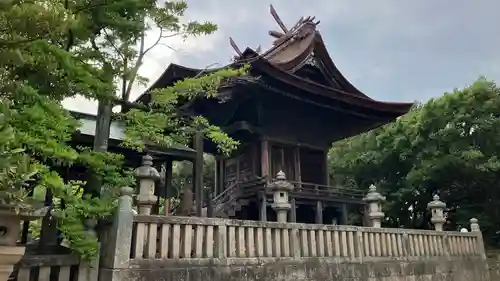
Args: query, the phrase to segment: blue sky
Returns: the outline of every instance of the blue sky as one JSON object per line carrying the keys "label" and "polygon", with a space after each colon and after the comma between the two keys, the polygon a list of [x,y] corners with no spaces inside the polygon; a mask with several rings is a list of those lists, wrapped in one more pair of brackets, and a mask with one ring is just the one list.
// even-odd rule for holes
{"label": "blue sky", "polygon": [[[268,34],[269,29],[279,29],[269,12],[271,2],[286,25],[292,26],[301,16],[314,16],[321,21],[319,27],[334,62],[347,79],[372,98],[391,101],[425,101],[458,87],[463,87],[482,75],[500,82],[500,19],[497,15],[500,10],[500,0],[441,0],[437,1],[425,0],[416,1],[402,0],[338,0],[334,1],[314,0],[305,1],[301,0],[251,1],[193,0],[189,2],[188,18],[211,21],[219,25],[219,30],[214,35],[183,41],[170,41],[176,52],[161,47],[153,51],[142,66],[141,73],[154,81],[169,64],[173,62],[192,67],[204,67],[213,63],[226,64],[234,54],[228,39],[230,35],[242,50],[247,46],[255,48],[260,44],[264,48],[269,47],[272,39]],[[69,108],[90,112],[96,110],[93,103],[74,100],[66,102]],[[134,96],[138,95],[145,87],[135,87]],[[154,41],[154,31],[150,37]]]}

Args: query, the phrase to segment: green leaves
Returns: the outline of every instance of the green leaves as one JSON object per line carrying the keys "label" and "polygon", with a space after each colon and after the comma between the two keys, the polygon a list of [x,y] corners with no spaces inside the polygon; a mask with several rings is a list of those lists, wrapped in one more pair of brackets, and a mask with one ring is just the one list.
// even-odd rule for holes
{"label": "green leaves", "polygon": [[177,82],[172,86],[161,89],[157,89],[151,92],[152,100],[150,106],[152,110],[148,111],[133,109],[122,115],[122,119],[126,122],[126,132],[125,145],[137,149],[142,150],[146,144],[151,144],[163,147],[171,147],[177,145],[186,145],[190,143],[193,135],[196,131],[202,131],[207,138],[211,140],[216,144],[221,153],[228,154],[237,147],[239,143],[231,138],[219,128],[210,124],[206,119],[201,116],[187,116],[178,109],[179,104],[184,104],[193,101],[194,99],[215,98],[219,89],[231,81],[230,80],[246,74],[248,66],[237,69],[226,68],[198,77],[185,79]]}
{"label": "green leaves", "polygon": [[9,114],[7,104],[0,105],[0,195],[0,204],[10,206],[17,209],[29,207],[26,190],[24,188],[29,180],[31,180],[39,173],[40,167],[37,163],[32,161],[29,156],[25,154],[25,150],[17,145],[16,135],[13,128],[8,122]]}
{"label": "green leaves", "polygon": [[[446,94],[440,98],[431,100],[413,110],[393,123],[383,127],[334,145],[330,156],[332,160],[330,164],[333,178],[341,177],[354,179],[360,188],[365,188],[371,183],[377,184],[389,198],[386,212],[392,225],[397,226],[424,228],[431,227],[424,218],[426,212],[426,205],[434,193],[439,193],[443,201],[448,204],[450,221],[448,227],[453,229],[467,222],[472,217],[483,215],[490,222],[499,222],[500,209],[497,203],[500,198],[500,193],[497,184],[500,179],[499,169],[500,137],[500,118],[500,89],[492,82],[481,77],[469,87]],[[500,225],[495,223],[484,226],[485,235],[491,235]]]}

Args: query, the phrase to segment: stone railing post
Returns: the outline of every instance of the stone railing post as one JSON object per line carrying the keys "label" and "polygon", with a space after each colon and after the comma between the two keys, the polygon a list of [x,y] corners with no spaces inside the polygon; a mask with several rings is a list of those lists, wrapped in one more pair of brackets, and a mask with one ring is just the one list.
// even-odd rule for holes
{"label": "stone railing post", "polygon": [[118,208],[113,218],[112,226],[106,232],[103,240],[101,244],[102,249],[101,262],[101,266],[99,276],[99,281],[118,281],[120,280],[118,271],[128,269],[130,257],[132,241],[133,221],[134,214],[133,211],[133,201],[132,197],[134,190],[129,187],[123,187],[120,191],[120,196],[118,204]]}
{"label": "stone railing post", "polygon": [[273,192],[273,204],[270,206],[276,211],[277,217],[277,222],[287,222],[288,211],[289,212],[291,208],[291,204],[289,202],[289,192],[294,189],[294,185],[287,181],[285,173],[282,171],[278,172],[276,177],[268,186]]}
{"label": "stone railing post", "polygon": [[427,206],[427,207],[431,212],[431,223],[433,223],[436,231],[443,231],[443,226],[446,220],[444,216],[444,211],[446,207],[445,203],[441,201],[438,195],[434,195],[433,200],[434,201],[429,202]]}
{"label": "stone railing post", "polygon": [[363,200],[368,203],[368,217],[371,222],[371,226],[375,228],[381,228],[381,223],[385,215],[382,211],[382,202],[386,200],[386,197],[382,195],[376,191],[376,186],[372,184],[369,188],[369,191]]}
{"label": "stone railing post", "polygon": [[[100,256],[98,254],[96,258],[89,262],[81,262],[79,267],[78,274],[78,280],[94,281],[98,281],[99,269],[99,260]],[[95,231],[95,227],[97,226],[97,220],[93,219],[88,219],[83,222],[87,229],[87,235],[91,236],[97,240],[97,235]],[[98,249],[98,253],[101,251]]]}
{"label": "stone railing post", "polygon": [[478,221],[476,218],[472,218],[471,220],[470,218],[470,226],[471,232],[476,234],[477,240],[477,244],[478,254],[484,259],[486,259],[484,244],[482,235]]}
{"label": "stone railing post", "polygon": [[138,182],[139,188],[139,193],[137,197],[137,203],[139,211],[139,215],[150,215],[153,205],[155,205],[157,201],[157,196],[154,195],[155,187],[155,182],[160,179],[160,175],[156,168],[153,167],[153,158],[149,155],[144,155],[142,158],[142,165],[135,170],[134,175]]}

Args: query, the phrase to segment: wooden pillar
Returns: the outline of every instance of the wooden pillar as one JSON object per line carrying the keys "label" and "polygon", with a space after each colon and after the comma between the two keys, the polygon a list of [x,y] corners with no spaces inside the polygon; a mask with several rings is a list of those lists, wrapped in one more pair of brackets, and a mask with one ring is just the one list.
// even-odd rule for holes
{"label": "wooden pillar", "polygon": [[340,224],[343,225],[347,225],[348,223],[348,216],[347,205],[346,203],[342,203],[340,206],[341,212],[341,220]]}
{"label": "wooden pillar", "polygon": [[296,146],[294,151],[295,167],[295,178],[294,180],[298,182],[301,182],[301,169],[300,162],[301,164],[300,155],[300,147],[298,146]]}
{"label": "wooden pillar", "polygon": [[213,195],[210,191],[207,195],[207,217],[211,218],[212,216],[213,218]]}
{"label": "wooden pillar", "polygon": [[316,214],[315,223],[318,224],[323,224],[323,206],[322,202],[318,200],[316,203]]}
{"label": "wooden pillar", "polygon": [[196,132],[194,139],[194,148],[196,152],[196,158],[193,167],[193,171],[194,181],[193,179],[195,193],[196,211],[196,216],[200,217],[202,216],[203,198],[203,132]]}
{"label": "wooden pillar", "polygon": [[291,202],[289,203],[291,203],[290,218],[290,222],[295,223],[297,221],[296,216],[296,200],[295,198],[291,198]]}
{"label": "wooden pillar", "polygon": [[264,139],[262,139],[261,142],[261,176],[264,177],[268,177],[269,175],[269,166],[270,168],[269,161],[269,144],[268,140]]}
{"label": "wooden pillar", "polygon": [[219,157],[216,156],[215,158],[214,165],[214,184],[213,197],[217,196],[218,193],[221,192],[220,183],[221,179],[220,177],[220,173],[219,168],[220,170],[219,160],[220,162]]}
{"label": "wooden pillar", "polygon": [[324,184],[328,186],[330,185],[330,181],[328,165],[328,151],[327,149],[324,153],[324,166],[323,171],[324,169],[324,175],[325,179],[324,180]]}
{"label": "wooden pillar", "polygon": [[267,198],[265,193],[264,192],[260,192],[259,195],[259,209],[260,207],[259,214],[259,220],[262,221],[267,221]]}
{"label": "wooden pillar", "polygon": [[165,166],[165,182],[164,191],[165,195],[164,204],[164,210],[163,212],[165,216],[168,216],[170,212],[170,203],[169,199],[172,195],[172,178],[173,162],[171,158],[170,157],[166,159]]}
{"label": "wooden pillar", "polygon": [[[47,212],[42,220],[42,224],[40,232],[40,239],[38,245],[39,250],[43,252],[44,251],[51,248],[53,246],[57,245],[58,236],[58,232],[56,219],[52,216],[50,212]],[[53,206],[53,195],[51,189],[46,189],[45,199],[44,206]]]}
{"label": "wooden pillar", "polygon": [[225,161],[222,157],[221,159],[220,157],[218,165],[219,167],[219,171],[218,169],[219,174],[218,193],[219,193],[223,192],[225,188]]}

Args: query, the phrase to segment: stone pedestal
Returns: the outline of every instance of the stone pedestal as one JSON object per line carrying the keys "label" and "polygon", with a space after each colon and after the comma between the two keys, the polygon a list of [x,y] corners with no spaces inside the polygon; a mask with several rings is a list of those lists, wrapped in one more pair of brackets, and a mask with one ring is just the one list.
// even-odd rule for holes
{"label": "stone pedestal", "polygon": [[25,252],[25,246],[20,246],[16,244],[19,237],[21,229],[21,221],[34,220],[43,217],[49,208],[42,208],[32,212],[21,211],[17,213],[9,206],[0,206],[0,281],[7,281],[15,266],[22,258]]}
{"label": "stone pedestal", "polygon": [[9,280],[9,277],[13,271],[14,265],[18,263],[24,255],[25,251],[25,246],[0,246],[0,281],[5,281]]}

